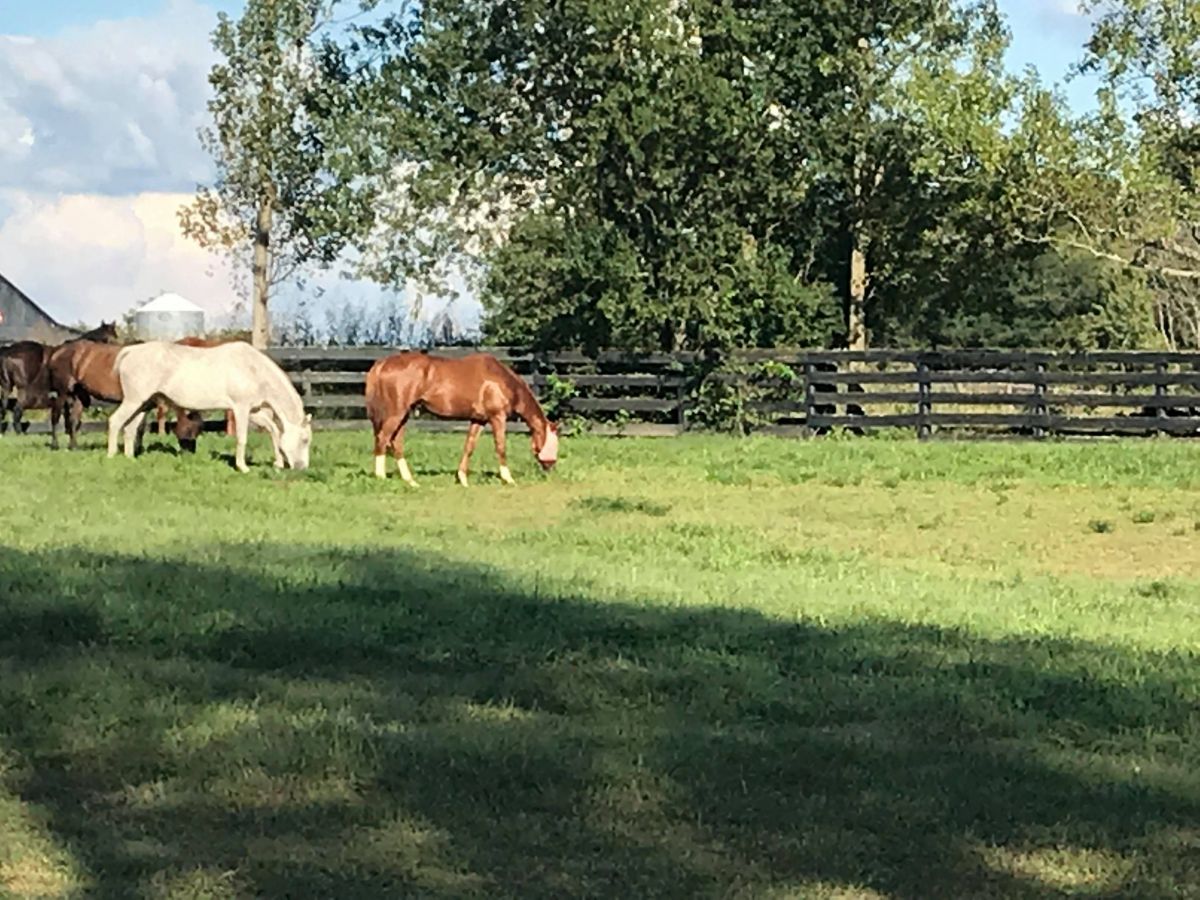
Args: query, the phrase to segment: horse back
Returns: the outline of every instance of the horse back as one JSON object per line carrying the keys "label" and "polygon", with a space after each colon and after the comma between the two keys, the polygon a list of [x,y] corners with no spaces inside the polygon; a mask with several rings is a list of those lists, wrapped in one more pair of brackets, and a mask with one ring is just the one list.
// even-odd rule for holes
{"label": "horse back", "polygon": [[80,386],[90,395],[113,402],[120,401],[123,396],[115,365],[118,354],[123,349],[121,345],[84,340],[76,340],[63,345],[52,354],[50,365],[51,381],[58,392],[69,392]]}
{"label": "horse back", "polygon": [[376,362],[368,373],[366,391],[368,416],[377,424],[396,414],[403,415],[409,408],[419,406],[440,417],[485,421],[497,415],[507,416],[517,403],[519,377],[491,354],[475,353],[455,358],[409,351],[390,356]]}

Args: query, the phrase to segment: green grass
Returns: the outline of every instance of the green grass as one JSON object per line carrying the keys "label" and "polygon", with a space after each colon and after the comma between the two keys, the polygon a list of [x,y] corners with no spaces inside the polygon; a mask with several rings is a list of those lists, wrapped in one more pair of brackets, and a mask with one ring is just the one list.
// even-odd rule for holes
{"label": "green grass", "polygon": [[1200,450],[1188,442],[921,444],[906,440],[566,439],[558,471],[543,476],[519,435],[510,442],[516,489],[498,483],[489,437],[479,443],[471,489],[452,483],[461,438],[413,434],[408,454],[421,488],[372,479],[369,435],[318,434],[308,473],[275,473],[264,437],[254,437],[250,475],[233,472],[227,438],[206,435],[196,457],[180,457],[154,436],[139,460],[107,460],[93,434],[79,453],[49,452],[43,438],[0,438],[0,892],[19,897],[934,897],[1200,897],[1200,531]]}

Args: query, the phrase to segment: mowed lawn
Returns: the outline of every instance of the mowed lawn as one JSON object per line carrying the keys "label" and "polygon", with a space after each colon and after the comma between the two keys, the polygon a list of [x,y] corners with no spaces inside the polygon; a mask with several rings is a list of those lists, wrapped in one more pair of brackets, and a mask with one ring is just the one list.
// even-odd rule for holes
{"label": "mowed lawn", "polygon": [[470,489],[452,483],[462,437],[411,434],[408,453],[421,488],[372,479],[369,433],[317,434],[310,472],[275,473],[264,436],[254,436],[251,475],[231,470],[231,440],[206,434],[196,456],[180,457],[155,436],[139,460],[107,460],[94,434],[79,453],[48,451],[44,437],[0,438],[0,893],[20,897],[1009,898],[1200,897],[1200,443],[1163,440],[1081,443],[919,443],[908,440],[566,439],[558,470],[542,476],[522,435],[510,440],[516,489],[497,482],[489,434],[480,442]]}

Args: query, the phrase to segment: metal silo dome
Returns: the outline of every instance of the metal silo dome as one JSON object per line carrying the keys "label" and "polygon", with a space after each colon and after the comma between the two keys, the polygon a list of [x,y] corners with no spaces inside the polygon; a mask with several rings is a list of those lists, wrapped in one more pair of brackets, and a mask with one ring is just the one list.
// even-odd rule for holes
{"label": "metal silo dome", "polygon": [[201,335],[204,331],[204,311],[194,303],[175,293],[164,293],[141,307],[134,313],[134,329],[138,338],[142,340],[176,340],[189,336]]}

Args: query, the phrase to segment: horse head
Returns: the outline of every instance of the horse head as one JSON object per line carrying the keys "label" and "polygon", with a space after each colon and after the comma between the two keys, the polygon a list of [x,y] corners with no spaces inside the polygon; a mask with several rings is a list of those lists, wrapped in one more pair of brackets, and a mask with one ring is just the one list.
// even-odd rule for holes
{"label": "horse head", "polygon": [[280,450],[290,468],[301,470],[308,468],[312,433],[311,421],[313,416],[308,412],[299,424],[288,421],[281,417],[283,427],[280,436]]}
{"label": "horse head", "polygon": [[98,327],[81,336],[85,339],[103,343],[113,343],[117,341],[118,337],[115,320],[112,322],[104,322],[103,319]]}
{"label": "horse head", "polygon": [[559,440],[557,424],[547,420],[544,434],[540,435],[534,434],[533,450],[538,461],[544,470],[550,470],[557,461]]}

